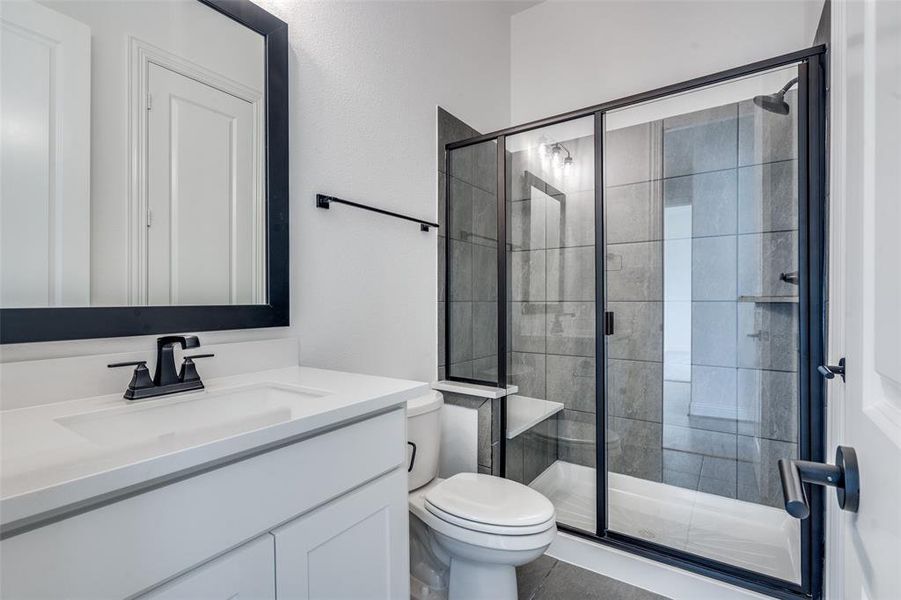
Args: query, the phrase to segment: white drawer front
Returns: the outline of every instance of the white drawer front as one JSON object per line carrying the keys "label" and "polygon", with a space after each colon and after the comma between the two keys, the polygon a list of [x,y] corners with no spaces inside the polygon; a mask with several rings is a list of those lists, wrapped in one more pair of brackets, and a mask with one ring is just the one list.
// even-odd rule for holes
{"label": "white drawer front", "polygon": [[377,476],[405,464],[405,412],[402,408],[235,463],[3,540],[0,544],[0,568],[3,574],[0,595],[5,598],[119,598],[139,593],[228,549],[232,548]]}
{"label": "white drawer front", "polygon": [[234,550],[142,596],[140,600],[275,600],[275,565],[274,538],[270,533],[265,535]]}

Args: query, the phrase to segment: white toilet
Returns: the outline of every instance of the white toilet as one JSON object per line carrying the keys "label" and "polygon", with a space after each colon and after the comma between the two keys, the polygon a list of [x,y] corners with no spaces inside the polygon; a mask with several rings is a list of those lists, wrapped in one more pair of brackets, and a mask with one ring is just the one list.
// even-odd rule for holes
{"label": "white toilet", "polygon": [[543,554],[556,535],[555,510],[548,498],[524,485],[491,475],[461,473],[444,480],[437,477],[441,429],[440,417],[443,398],[439,392],[432,392],[407,403],[408,431],[409,498],[411,541],[411,597],[418,600],[447,598],[451,600],[512,600],[518,598],[515,567],[530,562]]}

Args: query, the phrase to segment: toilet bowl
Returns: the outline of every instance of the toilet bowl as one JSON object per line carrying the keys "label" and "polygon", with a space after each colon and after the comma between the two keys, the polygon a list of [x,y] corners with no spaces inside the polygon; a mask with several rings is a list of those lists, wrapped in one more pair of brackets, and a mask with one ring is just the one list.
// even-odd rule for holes
{"label": "toilet bowl", "polygon": [[444,402],[439,391],[408,402],[408,434],[409,508],[411,515],[411,596],[418,600],[439,600],[515,599],[517,595],[515,567],[531,562],[543,554],[556,535],[555,512],[552,503],[537,491],[516,482],[485,474],[461,473],[446,479],[437,478],[440,438],[440,409]]}

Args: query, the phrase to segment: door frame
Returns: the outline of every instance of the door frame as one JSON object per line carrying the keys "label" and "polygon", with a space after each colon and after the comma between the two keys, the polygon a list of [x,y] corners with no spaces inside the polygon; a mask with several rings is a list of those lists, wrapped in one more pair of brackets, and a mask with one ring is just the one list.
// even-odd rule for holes
{"label": "door frame", "polygon": [[[603,151],[604,115],[610,111],[797,63],[799,72],[798,118],[798,176],[800,275],[799,298],[800,348],[799,368],[801,427],[799,434],[799,459],[822,462],[824,458],[826,426],[824,383],[816,368],[823,363],[826,330],[826,252],[826,127],[825,44],[805,49],[619,99],[451,143],[445,144],[445,168],[449,167],[450,151],[492,141],[498,143],[498,240],[505,240],[506,172],[502,162],[506,136],[520,133],[583,117],[595,116],[595,203],[596,247],[604,249]],[[801,523],[802,583],[798,585],[725,563],[607,530],[606,507],[606,391],[604,319],[596,318],[596,388],[597,400],[596,445],[598,531],[591,533],[558,524],[560,530],[599,543],[748,589],[784,599],[821,598],[823,587],[824,537],[824,495],[821,489],[812,490],[810,500],[812,516]],[[473,380],[447,375],[448,380],[507,387],[506,362],[507,346],[505,306],[500,304],[498,324],[498,381]],[[606,306],[603,261],[596,259],[596,315],[602,315]],[[498,299],[504,299],[500,291],[506,289],[505,257],[498,256]],[[503,477],[506,436],[501,435],[500,472]],[[446,356],[451,356],[451,335],[445,335]],[[450,301],[445,306],[446,328],[450,327]],[[446,264],[446,286],[450,285],[450,260]],[[450,222],[450,201],[445,206],[445,222]],[[506,402],[502,402],[501,422],[505,422]],[[449,258],[450,236],[445,236],[446,253]],[[446,193],[449,201],[450,180],[448,176]]]}
{"label": "door frame", "polygon": [[265,296],[265,235],[259,235],[264,231],[265,221],[264,155],[265,149],[265,122],[264,91],[254,89],[138,38],[129,36],[129,48],[128,149],[129,153],[128,226],[128,282],[127,305],[147,306],[149,294],[148,277],[148,182],[149,114],[149,81],[151,64],[158,66],[240,99],[250,104],[253,112],[252,132],[253,148],[253,182],[252,259],[253,303],[263,303]]}

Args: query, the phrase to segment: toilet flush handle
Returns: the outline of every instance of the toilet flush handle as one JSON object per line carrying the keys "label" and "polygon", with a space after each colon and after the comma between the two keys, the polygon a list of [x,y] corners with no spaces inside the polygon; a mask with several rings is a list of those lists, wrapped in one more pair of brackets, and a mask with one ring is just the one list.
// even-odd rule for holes
{"label": "toilet flush handle", "polygon": [[412,454],[409,463],[408,472],[411,472],[413,468],[416,456],[416,444],[410,441],[406,443],[412,447]]}

